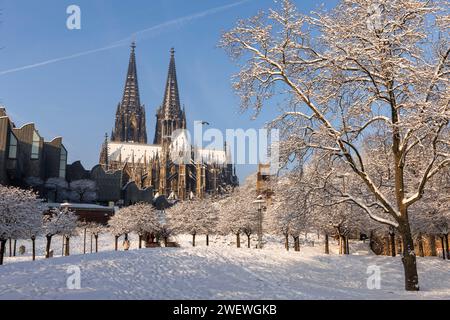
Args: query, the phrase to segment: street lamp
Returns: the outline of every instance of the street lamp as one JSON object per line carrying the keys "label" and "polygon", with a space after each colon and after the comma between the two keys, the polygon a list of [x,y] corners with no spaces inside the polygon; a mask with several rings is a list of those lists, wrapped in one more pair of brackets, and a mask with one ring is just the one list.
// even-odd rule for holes
{"label": "street lamp", "polygon": [[262,249],[262,242],[263,232],[262,228],[263,218],[263,208],[262,206],[265,202],[262,195],[259,195],[255,201],[253,201],[253,203],[258,205],[258,249]]}

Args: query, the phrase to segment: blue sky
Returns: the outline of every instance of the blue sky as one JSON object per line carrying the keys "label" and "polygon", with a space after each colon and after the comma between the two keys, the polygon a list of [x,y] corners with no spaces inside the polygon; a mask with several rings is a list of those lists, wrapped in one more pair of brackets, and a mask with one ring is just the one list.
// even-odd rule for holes
{"label": "blue sky", "polygon": [[[171,46],[175,47],[181,99],[186,108],[190,125],[196,120],[206,120],[214,127],[223,130],[230,128],[260,128],[277,110],[266,110],[256,121],[251,121],[252,113],[239,113],[239,103],[231,87],[231,77],[238,69],[217,45],[222,32],[231,28],[238,19],[250,17],[275,5],[273,0],[226,1],[222,0],[132,0],[128,1],[110,0],[44,0],[40,1],[0,0],[1,15],[0,40],[0,104],[6,106],[8,112],[18,126],[35,121],[42,136],[48,140],[61,135],[69,152],[69,162],[80,160],[88,170],[97,163],[100,149],[105,132],[110,133],[113,126],[115,109],[121,99],[129,57],[129,40],[125,41],[124,45],[33,68],[2,74],[2,72],[109,46],[119,40],[130,39],[132,34],[164,23],[235,3],[240,4],[180,23],[170,24],[150,32],[140,33],[136,36],[138,71],[141,99],[146,106],[148,136],[153,139],[156,109],[162,102]],[[73,3],[80,6],[82,14],[82,30],[68,30],[66,26],[66,8]],[[321,1],[307,0],[297,0],[300,11],[308,12],[318,7]],[[242,166],[237,169],[241,179],[256,169],[252,166]],[[337,1],[327,1],[329,6]]]}

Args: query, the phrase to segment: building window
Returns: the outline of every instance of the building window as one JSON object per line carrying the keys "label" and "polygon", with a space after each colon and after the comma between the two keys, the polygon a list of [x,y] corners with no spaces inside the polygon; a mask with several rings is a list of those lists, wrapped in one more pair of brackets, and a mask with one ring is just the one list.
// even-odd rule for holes
{"label": "building window", "polygon": [[32,146],[31,155],[31,159],[35,160],[39,159],[40,143],[40,136],[36,133],[38,132],[34,131],[33,136]]}
{"label": "building window", "polygon": [[13,133],[10,133],[9,151],[8,157],[10,158],[8,159],[17,159],[17,155],[18,141],[16,137],[15,137]]}
{"label": "building window", "polygon": [[59,174],[60,178],[66,178],[66,174],[67,158],[67,152],[63,145],[62,147],[61,145],[60,161]]}

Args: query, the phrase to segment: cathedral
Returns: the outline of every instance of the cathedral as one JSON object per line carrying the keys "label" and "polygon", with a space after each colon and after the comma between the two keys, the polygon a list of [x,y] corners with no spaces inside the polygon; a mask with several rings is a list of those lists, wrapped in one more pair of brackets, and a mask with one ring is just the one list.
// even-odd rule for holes
{"label": "cathedral", "polygon": [[174,49],[171,49],[169,68],[163,101],[156,111],[156,123],[153,144],[149,144],[146,127],[146,113],[145,106],[141,104],[137,73],[136,54],[136,44],[132,42],[128,69],[122,101],[118,104],[115,119],[115,125],[110,137],[106,136],[100,155],[100,163],[104,170],[108,172],[121,170],[129,182],[135,182],[140,189],[153,189],[156,196],[165,196],[171,199],[185,200],[194,197],[202,198],[207,194],[217,194],[224,193],[238,184],[235,168],[232,163],[230,151],[225,144],[223,150],[212,150],[199,148],[190,144],[185,134],[173,135],[187,127],[186,112],[181,106],[178,85]]}

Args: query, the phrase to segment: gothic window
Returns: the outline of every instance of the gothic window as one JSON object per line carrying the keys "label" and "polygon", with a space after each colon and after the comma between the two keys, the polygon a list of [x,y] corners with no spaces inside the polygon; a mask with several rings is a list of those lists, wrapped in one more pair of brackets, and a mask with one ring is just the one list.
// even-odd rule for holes
{"label": "gothic window", "polygon": [[9,153],[8,155],[9,159],[17,159],[17,153],[18,143],[17,139],[13,133],[11,131],[10,136],[9,149]]}
{"label": "gothic window", "polygon": [[35,160],[39,159],[40,143],[40,137],[36,131],[33,132],[33,137],[31,155],[31,159]]}

